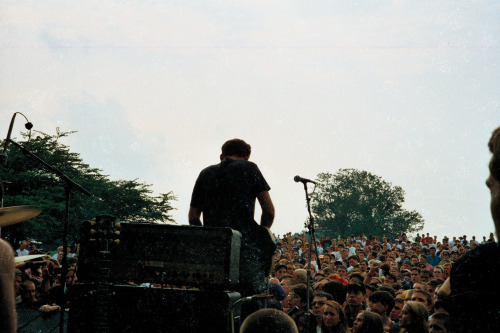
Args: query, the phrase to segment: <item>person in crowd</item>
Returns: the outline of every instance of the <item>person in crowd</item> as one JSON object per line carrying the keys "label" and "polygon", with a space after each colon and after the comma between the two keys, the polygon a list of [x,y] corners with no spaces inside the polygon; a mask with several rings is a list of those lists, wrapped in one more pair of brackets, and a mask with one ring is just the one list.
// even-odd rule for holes
{"label": "person in crowd", "polygon": [[427,262],[434,267],[438,265],[442,260],[442,258],[440,256],[436,255],[437,251],[435,246],[431,246],[429,250],[429,255],[427,255]]}
{"label": "person in crowd", "polygon": [[418,267],[411,267],[410,272],[411,279],[414,283],[421,282],[421,277],[420,279],[421,271]]}
{"label": "person in crowd", "polygon": [[435,302],[437,299],[437,294],[435,293],[438,287],[442,285],[444,282],[444,280],[435,278],[437,279],[432,279],[427,285],[427,291],[432,297]]}
{"label": "person in crowd", "polygon": [[307,301],[308,295],[311,302],[313,298],[313,292],[311,288],[302,283],[292,286],[290,293],[288,296],[289,300],[289,304],[290,308],[294,308],[296,305],[299,309],[299,312],[303,312],[307,311]]}
{"label": "person in crowd", "polygon": [[275,270],[274,275],[279,281],[283,275],[287,274],[287,266],[283,264],[279,264],[275,266]]}
{"label": "person in crowd", "polygon": [[452,266],[452,264],[451,260],[443,260],[442,262],[441,260],[440,266],[443,268],[444,272],[444,279],[448,278],[450,274]]}
{"label": "person in crowd", "polygon": [[337,281],[329,281],[323,285],[323,291],[332,295],[334,301],[338,302],[339,304],[343,304],[346,300],[347,293],[347,289],[345,285]]}
{"label": "person in crowd", "polygon": [[346,302],[344,308],[347,318],[349,327],[352,328],[355,319],[358,313],[366,308],[365,302],[366,298],[366,288],[363,284],[355,283],[351,283],[347,285],[347,297]]}
{"label": "person in crowd", "polygon": [[422,282],[415,282],[413,286],[413,289],[427,290],[427,284]]}
{"label": "person in crowd", "polygon": [[22,284],[21,289],[22,304],[24,307],[35,308],[39,309],[38,308],[41,304],[40,305],[40,301],[38,298],[37,291],[35,285],[32,280],[27,280]]}
{"label": "person in crowd", "polygon": [[15,270],[14,282],[14,286],[15,302],[17,304],[21,302],[21,285],[23,282],[23,277],[24,275],[22,271],[18,269]]}
{"label": "person in crowd", "polygon": [[371,311],[377,313],[382,318],[383,326],[390,329],[394,324],[389,317],[389,313],[390,314],[395,304],[394,298],[389,292],[385,291],[375,291],[369,296],[370,308]]}
{"label": "person in crowd", "polygon": [[301,268],[302,269],[296,269],[293,274],[293,279],[295,283],[306,283],[307,281],[307,272],[306,270]]}
{"label": "person in crowd", "polygon": [[449,314],[449,307],[450,309],[449,299],[446,299],[442,300],[436,300],[434,304],[433,311],[435,313],[444,313]]}
{"label": "person in crowd", "polygon": [[347,279],[347,267],[345,265],[341,265],[337,267],[337,273],[340,277],[345,279],[346,277]]}
{"label": "person in crowd", "polygon": [[314,293],[313,299],[311,304],[312,308],[312,314],[315,316],[316,320],[317,327],[321,328],[323,321],[323,312],[324,306],[328,300],[333,300],[333,296],[331,294],[323,292],[316,292],[318,293]]}
{"label": "person in crowd", "polygon": [[433,269],[433,275],[435,279],[445,279],[445,272],[443,267],[439,266],[435,266]]}
{"label": "person in crowd", "polygon": [[275,309],[269,309],[261,309],[249,315],[243,322],[240,329],[240,333],[299,333],[297,326],[292,318],[291,318],[283,312]]}
{"label": "person in crowd", "polygon": [[287,275],[283,275],[280,281],[280,286],[283,288],[284,292],[284,297],[282,301],[283,309],[284,307],[283,311],[288,312],[289,308],[290,308],[289,304],[289,300],[288,296],[292,285],[293,278],[291,275],[285,274]]}
{"label": "person in crowd", "polygon": [[328,300],[324,306],[323,311],[323,318],[321,330],[321,333],[347,333],[349,332],[346,315],[341,305],[333,300]]}
{"label": "person in crowd", "polygon": [[293,277],[293,272],[295,271],[295,267],[293,262],[289,261],[288,261],[286,265],[286,274],[288,275],[292,275]]}
{"label": "person in crowd", "polygon": [[384,275],[384,284],[390,286],[391,286],[396,283],[397,283],[397,276],[393,274],[389,273]]}
{"label": "person in crowd", "polygon": [[400,331],[399,321],[403,306],[404,306],[404,300],[405,299],[396,297],[394,306],[389,316],[392,322],[394,323],[390,330],[391,333],[396,333]]}
{"label": "person in crowd", "polygon": [[61,265],[62,263],[63,256],[64,252],[63,250],[63,246],[59,246],[57,250],[57,253],[52,256],[52,259],[57,260],[58,264]]}
{"label": "person in crowd", "polygon": [[411,301],[418,302],[424,305],[429,312],[431,312],[434,303],[432,297],[427,291],[419,289],[414,289],[412,294],[411,297]]}
{"label": "person in crowd", "polygon": [[429,333],[446,333],[450,332],[450,321],[449,316],[447,313],[439,312],[438,313],[434,313],[431,317],[429,324]]}
{"label": "person in crowd", "polygon": [[431,275],[430,271],[424,268],[424,269],[421,270],[420,277],[421,282],[428,283],[431,279]]}
{"label": "person in crowd", "polygon": [[20,247],[16,250],[17,255],[20,256],[25,256],[30,254],[28,247],[27,249],[28,244],[29,243],[25,240],[24,240],[20,243]]}
{"label": "person in crowd", "polygon": [[380,333],[384,332],[383,320],[380,315],[374,312],[364,310],[359,312],[355,319],[353,328],[352,333]]}
{"label": "person in crowd", "polygon": [[422,303],[411,301],[407,301],[404,306],[402,310],[399,324],[401,328],[401,333],[428,333],[429,329],[428,325],[428,321],[429,313],[426,307]]}

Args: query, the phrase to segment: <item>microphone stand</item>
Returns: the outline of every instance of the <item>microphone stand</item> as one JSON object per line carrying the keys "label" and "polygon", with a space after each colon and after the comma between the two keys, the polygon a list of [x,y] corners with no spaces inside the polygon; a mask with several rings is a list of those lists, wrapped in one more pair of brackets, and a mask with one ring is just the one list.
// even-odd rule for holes
{"label": "microphone stand", "polygon": [[[306,223],[306,228],[308,228],[309,238],[308,256],[307,267],[307,275],[306,284],[308,289],[310,288],[311,274],[311,267],[310,269],[311,262],[312,244],[315,240],[314,219],[311,212],[310,203],[310,198],[307,189],[307,183],[303,182],[306,199],[308,212],[309,216],[309,223]],[[307,294],[306,301],[307,312],[304,314],[305,318],[305,324],[306,332],[310,332],[310,319],[311,315],[310,310],[310,296],[308,290]],[[319,261],[319,256],[317,252],[317,248],[315,246],[316,257]]]}
{"label": "microphone stand", "polygon": [[19,148],[25,154],[34,159],[46,167],[50,171],[56,175],[65,182],[65,214],[63,232],[63,254],[61,276],[61,280],[63,291],[63,297],[59,305],[61,310],[60,315],[59,332],[64,333],[64,316],[66,305],[66,297],[67,293],[66,286],[66,277],[68,269],[67,264],[67,252],[68,242],[67,238],[68,234],[69,216],[69,202],[71,190],[76,189],[89,197],[93,195],[85,189],[83,187],[72,180],[60,171],[47,163],[21,145],[9,138],[5,141],[7,141]]}
{"label": "microphone stand", "polygon": [[[1,179],[0,181],[0,185],[1,189],[0,196],[0,208],[3,208],[4,206],[3,198],[5,193],[5,189],[4,184]],[[1,233],[2,229],[0,226],[0,239],[1,237]]]}

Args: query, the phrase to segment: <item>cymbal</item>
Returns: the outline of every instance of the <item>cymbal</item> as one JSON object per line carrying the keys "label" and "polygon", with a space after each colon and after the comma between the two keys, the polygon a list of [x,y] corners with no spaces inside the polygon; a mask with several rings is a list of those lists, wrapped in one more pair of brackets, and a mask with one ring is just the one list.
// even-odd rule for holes
{"label": "cymbal", "polygon": [[37,216],[43,211],[40,207],[28,205],[24,206],[16,206],[0,208],[0,227],[2,227],[22,222]]}
{"label": "cymbal", "polygon": [[15,257],[14,258],[15,263],[18,263],[35,259],[39,258],[44,257],[47,255],[45,254],[38,254],[36,255],[17,256]]}

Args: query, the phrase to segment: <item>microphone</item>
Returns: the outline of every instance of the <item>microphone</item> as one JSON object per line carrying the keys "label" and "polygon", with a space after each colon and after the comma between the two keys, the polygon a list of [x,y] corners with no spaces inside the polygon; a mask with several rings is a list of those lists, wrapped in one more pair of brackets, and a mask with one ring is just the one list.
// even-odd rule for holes
{"label": "microphone", "polygon": [[11,120],[6,139],[4,143],[3,153],[1,154],[0,155],[0,164],[4,166],[7,164],[8,157],[6,152],[8,144],[9,143],[15,118],[17,114],[20,114],[26,119],[27,123],[25,124],[25,128],[31,131],[32,127],[33,129],[33,124],[27,119],[25,115],[20,112],[15,112]]}
{"label": "microphone", "polygon": [[308,183],[312,183],[316,185],[317,185],[317,183],[311,180],[304,178],[301,177],[297,175],[297,176],[294,177],[294,181],[297,182],[301,182],[305,184]]}

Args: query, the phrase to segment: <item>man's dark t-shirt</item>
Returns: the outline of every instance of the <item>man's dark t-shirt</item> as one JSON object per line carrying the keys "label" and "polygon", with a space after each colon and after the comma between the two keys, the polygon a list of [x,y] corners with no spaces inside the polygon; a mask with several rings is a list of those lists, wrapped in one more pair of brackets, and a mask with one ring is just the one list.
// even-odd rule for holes
{"label": "man's dark t-shirt", "polygon": [[497,262],[500,260],[500,248],[498,243],[491,242],[477,247],[463,254],[453,265],[450,274],[450,282],[451,292],[447,301],[448,302],[452,332],[500,332],[500,305],[498,298],[500,291],[499,283],[500,279],[500,267]]}
{"label": "man's dark t-shirt", "polygon": [[193,191],[190,205],[199,209],[203,212],[203,222],[204,226],[216,227],[228,227],[242,232],[244,239],[255,226],[254,215],[256,197],[260,192],[270,190],[269,186],[255,163],[244,160],[234,160],[227,158],[219,164],[210,166],[202,170],[195,184]]}

